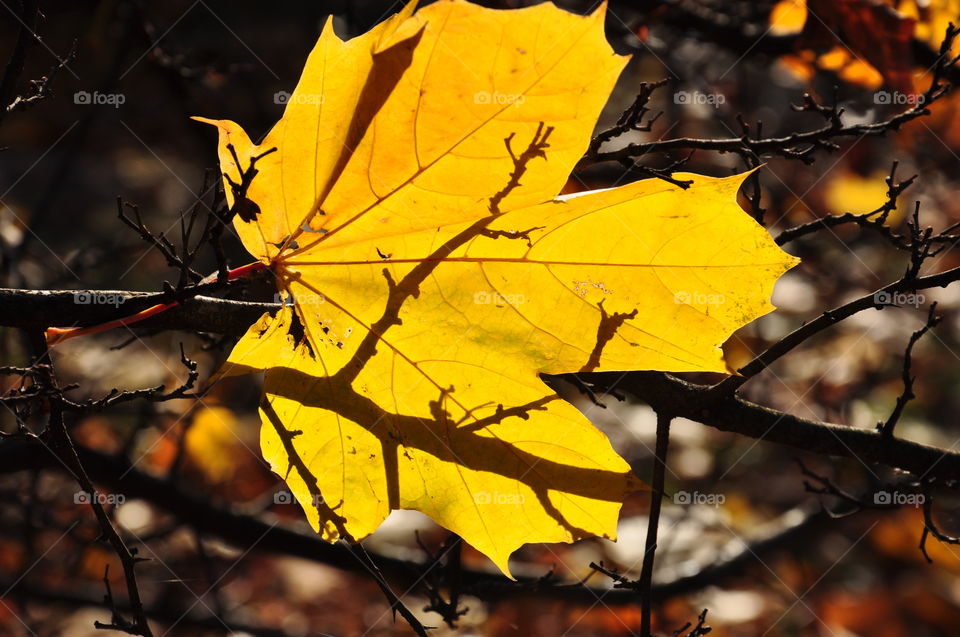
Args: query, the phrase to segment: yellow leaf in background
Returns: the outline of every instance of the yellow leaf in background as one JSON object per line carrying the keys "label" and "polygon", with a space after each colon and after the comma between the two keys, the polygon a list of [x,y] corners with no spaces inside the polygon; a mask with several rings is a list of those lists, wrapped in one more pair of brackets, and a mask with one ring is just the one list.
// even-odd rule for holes
{"label": "yellow leaf in background", "polygon": [[199,467],[212,482],[219,483],[227,481],[234,475],[237,464],[234,454],[226,451],[242,446],[237,437],[237,421],[232,411],[224,407],[216,406],[211,407],[201,406],[194,414],[190,425],[186,432],[185,449],[193,464]]}
{"label": "yellow leaf in background", "polygon": [[[722,179],[678,174],[695,182],[687,191],[657,179],[555,199],[588,144],[597,117],[627,59],[614,55],[603,34],[603,9],[581,18],[545,3],[521,10],[495,11],[457,0],[442,0],[410,15],[408,10],[366,35],[341,44],[327,27],[276,130],[287,131],[254,148],[236,124],[219,120],[221,166],[235,182],[240,176],[227,144],[234,140],[241,166],[275,145],[278,151],[261,160],[249,197],[260,206],[256,219],[234,221],[248,251],[269,264],[280,289],[292,302],[274,315],[264,315],[237,344],[227,364],[235,372],[266,370],[261,435],[263,455],[286,480],[314,527],[328,539],[361,539],[373,532],[393,508],[420,510],[490,557],[505,574],[511,552],[526,542],[567,542],[591,536],[613,537],[624,495],[640,485],[606,438],[542,380],[540,374],[610,370],[725,371],[720,345],[736,328],[773,309],[768,299],[777,277],[796,263],[735,202],[744,175]],[[368,65],[348,110],[324,91],[345,84],[346,57]]]}
{"label": "yellow leaf in background", "polygon": [[868,63],[856,57],[846,48],[838,46],[822,54],[818,55],[811,51],[802,51],[797,55],[786,55],[781,57],[780,61],[788,71],[801,81],[808,82],[815,76],[817,69],[821,69],[834,72],[844,81],[871,90],[879,89],[884,83],[883,75]]}
{"label": "yellow leaf in background", "polygon": [[[945,34],[947,27],[950,22],[956,23],[960,12],[960,0],[898,0],[891,3],[900,12],[916,19],[916,37],[927,44],[933,51],[938,51]],[[952,53],[956,54],[958,46],[955,42]]]}
{"label": "yellow leaf in background", "polygon": [[[887,186],[885,182],[886,174],[882,172],[877,172],[865,177],[849,171],[836,171],[824,187],[824,200],[830,214],[835,215],[841,215],[848,212],[859,214],[867,213],[880,207],[887,200]],[[899,225],[904,215],[904,208],[901,204],[889,214],[885,224],[892,227]]]}
{"label": "yellow leaf in background", "polygon": [[[934,52],[938,52],[949,24],[956,21],[960,15],[960,0],[877,0],[874,4],[890,7],[903,16],[915,22],[914,37],[928,46]],[[869,56],[865,50],[851,56],[854,50],[845,45],[821,55],[814,66],[824,69],[836,71],[844,81],[872,90],[879,88],[884,82],[883,74],[859,55]],[[769,15],[769,30],[771,34],[784,36],[801,33],[811,13],[807,0],[781,0],[773,6]],[[789,56],[788,68],[803,81],[809,81],[809,75],[814,69],[800,63],[796,56]],[[928,69],[924,66],[914,71],[914,80],[923,83]],[[822,17],[814,15],[814,24],[824,24]],[[955,41],[952,52],[956,54],[960,45]],[[859,3],[869,8],[872,3]]]}
{"label": "yellow leaf in background", "polygon": [[806,21],[808,13],[806,0],[781,0],[772,7],[769,17],[770,31],[771,35],[787,35],[801,32]]}
{"label": "yellow leaf in background", "polygon": [[860,86],[869,90],[875,90],[880,88],[884,83],[883,75],[871,65],[859,59],[851,59],[838,72],[840,79],[848,83]]}
{"label": "yellow leaf in background", "polygon": [[[781,60],[789,71],[800,80],[806,82],[810,81],[817,69],[833,71],[842,81],[875,91],[884,84],[884,74],[873,65],[880,64],[883,69],[888,67],[881,63],[884,58],[871,58],[871,47],[845,41],[843,37],[851,35],[842,33],[843,26],[860,31],[870,31],[870,28],[858,23],[857,17],[868,18],[874,5],[866,3],[835,3],[831,5],[839,10],[832,18],[826,14],[818,15],[815,11],[819,4],[815,2],[809,7],[807,0],[780,0],[771,10],[769,17],[769,31],[776,36],[799,35],[797,54],[783,56]],[[804,35],[812,24],[816,31],[823,30],[841,39],[837,45],[820,54],[821,46],[808,47],[809,43],[804,43]],[[896,81],[899,76],[891,72],[889,80]],[[888,0],[887,5],[899,9],[894,1]],[[842,17],[839,24],[833,24],[832,20]],[[822,11],[825,5],[820,5],[818,10]],[[877,22],[878,28],[885,23]],[[883,33],[879,33],[877,37],[882,38]]]}

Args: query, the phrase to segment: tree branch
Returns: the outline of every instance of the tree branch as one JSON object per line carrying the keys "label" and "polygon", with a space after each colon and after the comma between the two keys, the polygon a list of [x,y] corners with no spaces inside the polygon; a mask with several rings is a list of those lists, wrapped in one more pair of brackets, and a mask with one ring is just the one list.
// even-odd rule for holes
{"label": "tree branch", "polygon": [[626,392],[649,404],[654,410],[667,409],[676,416],[696,421],[713,428],[784,445],[819,455],[856,458],[867,464],[878,464],[908,472],[925,479],[960,480],[960,452],[886,436],[872,429],[864,429],[806,419],[749,402],[736,395],[712,392],[712,386],[694,384],[662,372],[633,372],[626,374],[601,372],[579,375],[581,379],[592,384],[596,392]]}
{"label": "tree branch", "polygon": [[[105,290],[56,291],[46,290],[29,290],[0,288],[0,327],[38,328],[93,325],[136,313],[154,305],[171,301],[169,294]],[[275,311],[280,308],[280,304],[236,301],[199,295],[171,309],[138,323],[138,328],[198,331],[228,334],[241,334],[266,312]],[[84,299],[113,299],[108,303],[83,303]]]}

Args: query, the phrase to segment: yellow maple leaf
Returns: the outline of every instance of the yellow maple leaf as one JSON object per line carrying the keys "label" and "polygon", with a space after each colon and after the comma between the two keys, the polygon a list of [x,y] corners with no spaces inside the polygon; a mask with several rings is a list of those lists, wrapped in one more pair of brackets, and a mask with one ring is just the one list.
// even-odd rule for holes
{"label": "yellow maple leaf", "polygon": [[261,435],[263,455],[286,480],[313,526],[326,538],[360,540],[374,531],[392,509],[418,509],[486,554],[507,574],[509,554],[526,542],[567,542],[590,536],[613,537],[624,495],[640,485],[603,435],[544,383],[539,374],[619,369],[726,370],[719,346],[736,328],[773,309],[768,300],[776,278],[795,264],[735,202],[744,175],[721,179],[693,175],[689,190],[656,180],[555,199],[588,143],[597,117],[627,59],[613,53],[603,34],[604,9],[579,17],[547,4],[501,12],[456,0],[442,0],[414,13],[412,5],[366,34],[343,43],[327,24],[279,123],[258,146],[232,121],[204,120],[220,128],[220,161],[229,187],[254,158],[263,154],[247,194],[260,211],[234,221],[246,248],[270,268],[289,303],[250,328],[230,356],[225,373],[266,370]]}

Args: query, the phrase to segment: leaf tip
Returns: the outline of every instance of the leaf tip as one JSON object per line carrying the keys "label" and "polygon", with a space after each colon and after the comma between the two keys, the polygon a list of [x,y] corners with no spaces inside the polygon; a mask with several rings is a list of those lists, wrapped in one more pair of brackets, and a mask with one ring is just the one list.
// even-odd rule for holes
{"label": "leaf tip", "polygon": [[190,116],[191,120],[216,127],[218,130],[228,134],[234,132],[243,132],[241,127],[233,121],[209,118],[200,116]]}

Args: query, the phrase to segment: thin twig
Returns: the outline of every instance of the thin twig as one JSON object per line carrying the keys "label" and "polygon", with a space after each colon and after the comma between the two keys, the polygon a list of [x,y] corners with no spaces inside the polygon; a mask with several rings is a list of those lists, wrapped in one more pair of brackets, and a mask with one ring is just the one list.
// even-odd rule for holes
{"label": "thin twig", "polygon": [[913,387],[915,378],[911,375],[912,352],[915,345],[928,331],[940,323],[941,317],[935,314],[937,303],[933,302],[930,306],[925,324],[919,329],[913,332],[910,337],[904,353],[901,376],[903,384],[903,391],[898,397],[893,411],[885,422],[878,424],[877,428],[883,435],[892,437],[896,425],[900,418],[905,407],[909,401],[915,398]]}
{"label": "thin twig", "polygon": [[641,600],[641,618],[640,633],[641,637],[651,637],[652,601],[651,591],[662,500],[665,493],[665,476],[671,416],[663,412],[657,412],[655,462],[652,481],[651,500],[643,561],[638,582],[638,588]]}
{"label": "thin twig", "polygon": [[[86,493],[102,533],[117,555],[123,568],[132,616],[131,620],[115,616],[110,625],[97,624],[97,628],[110,628],[145,637],[153,637],[147,621],[140,595],[135,568],[140,559],[126,546],[103,507],[101,496],[86,473],[64,423],[61,399],[55,392],[49,398],[49,425],[43,436],[48,440],[50,447],[69,469],[82,491]],[[43,331],[32,331],[31,341],[36,354],[36,363],[45,367],[49,371],[45,382],[56,389],[56,381]]]}

